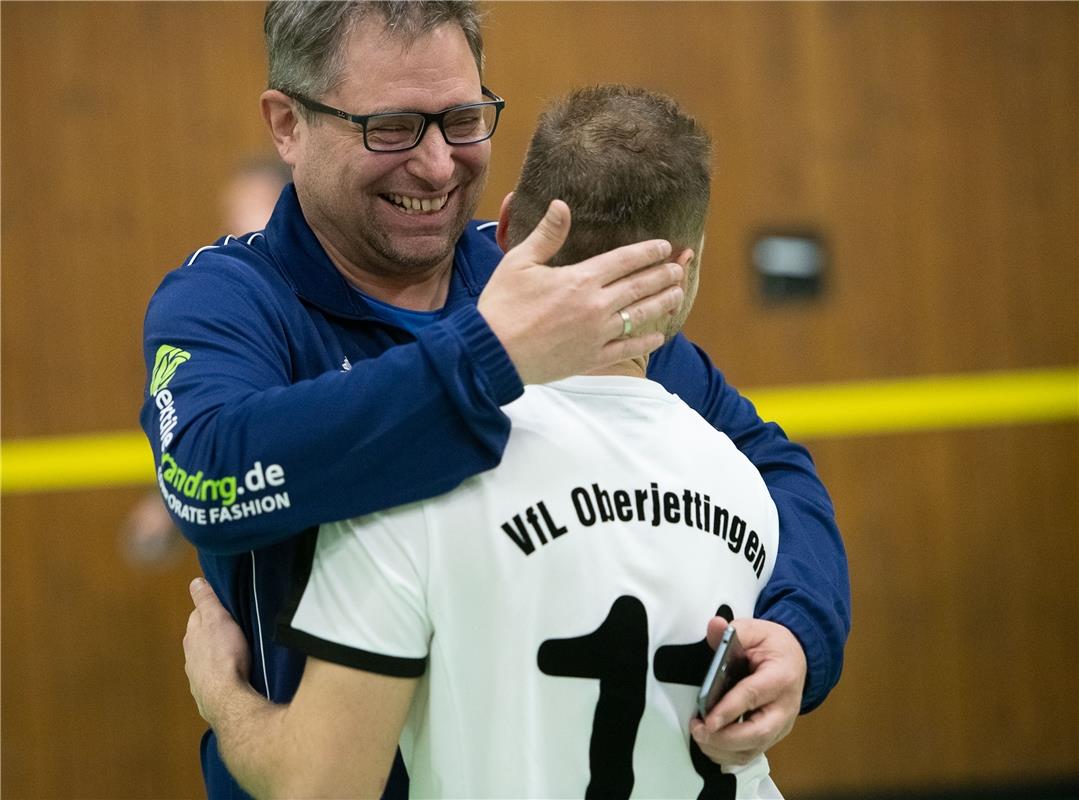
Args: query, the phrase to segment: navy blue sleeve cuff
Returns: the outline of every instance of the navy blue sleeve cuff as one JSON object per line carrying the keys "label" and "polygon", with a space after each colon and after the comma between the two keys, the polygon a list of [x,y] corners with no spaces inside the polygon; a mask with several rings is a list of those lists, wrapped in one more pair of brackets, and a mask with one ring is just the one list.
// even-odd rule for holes
{"label": "navy blue sleeve cuff", "polygon": [[824,640],[824,634],[814,622],[793,604],[781,602],[761,615],[761,618],[784,626],[796,637],[801,645],[806,658],[807,670],[800,711],[801,714],[808,713],[820,705],[827,696],[836,681],[830,679],[830,665],[828,649]]}
{"label": "navy blue sleeve cuff", "polygon": [[469,304],[448,315],[446,319],[462,342],[479,372],[484,378],[492,393],[492,397],[500,407],[522,396],[524,388],[516,369],[498,338],[493,332],[475,306]]}

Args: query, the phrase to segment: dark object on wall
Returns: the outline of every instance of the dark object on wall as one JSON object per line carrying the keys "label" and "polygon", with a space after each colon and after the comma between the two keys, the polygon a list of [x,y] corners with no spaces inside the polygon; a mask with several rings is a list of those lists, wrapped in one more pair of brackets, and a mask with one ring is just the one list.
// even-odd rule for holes
{"label": "dark object on wall", "polygon": [[783,301],[816,297],[821,293],[824,272],[827,259],[827,251],[821,237],[815,233],[806,231],[782,231],[772,230],[761,232],[754,237],[751,248],[751,261],[758,276],[761,296],[766,301]]}

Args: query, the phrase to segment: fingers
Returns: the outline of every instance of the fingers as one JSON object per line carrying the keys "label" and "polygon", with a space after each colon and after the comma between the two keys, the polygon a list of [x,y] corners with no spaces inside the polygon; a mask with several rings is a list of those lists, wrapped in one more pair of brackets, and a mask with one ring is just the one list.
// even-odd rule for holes
{"label": "fingers", "polygon": [[690,733],[698,744],[710,757],[720,754],[732,763],[744,763],[768,749],[787,735],[793,727],[781,710],[769,706],[759,710],[741,722],[734,722],[716,731],[712,731],[698,719],[691,723]]}
{"label": "fingers", "polygon": [[759,673],[755,673],[736,683],[709,714],[705,722],[707,728],[712,731],[716,731],[736,721],[742,716],[763,708],[777,699],[782,693],[782,686]]}
{"label": "fingers", "polygon": [[[574,269],[579,269],[598,281],[600,285],[607,286],[646,267],[666,260],[671,252],[671,244],[664,240],[650,240],[625,246],[600,254],[574,265]],[[633,301],[645,295],[636,296],[624,298],[623,305]]]}
{"label": "fingers", "polygon": [[532,263],[543,264],[553,258],[565,241],[569,234],[571,218],[569,207],[562,200],[552,200],[544,216],[533,230],[514,250],[524,250]]}
{"label": "fingers", "polygon": [[669,317],[678,311],[684,299],[684,293],[680,286],[671,286],[643,299],[617,308],[611,319],[612,339],[623,336],[624,323],[620,312],[626,312],[629,316],[631,331],[639,332],[659,330],[664,333],[670,324]]}
{"label": "fingers", "polygon": [[743,723],[735,723],[726,730],[716,733],[708,732],[698,718],[691,722],[690,733],[694,741],[705,755],[714,762],[728,766],[741,766],[747,764],[757,756],[766,751],[768,747],[753,747],[742,749],[730,740],[728,733],[742,727]]}
{"label": "fingers", "polygon": [[[600,351],[600,364],[613,364],[625,360],[639,357],[651,353],[663,345],[666,337],[661,333],[651,332],[624,338],[618,338],[603,346]],[[619,318],[619,334],[621,330],[621,322]]]}
{"label": "fingers", "polygon": [[603,291],[604,299],[608,306],[616,310],[626,308],[642,300],[654,297],[671,288],[680,288],[685,273],[682,266],[674,262],[649,265],[604,285]]}
{"label": "fingers", "polygon": [[731,754],[740,754],[746,757],[747,761],[764,751],[786,734],[783,716],[768,709],[762,709],[742,721],[735,721],[718,730],[712,730],[698,719],[691,727],[691,734],[696,742],[708,752],[716,752],[727,754],[729,760]]}

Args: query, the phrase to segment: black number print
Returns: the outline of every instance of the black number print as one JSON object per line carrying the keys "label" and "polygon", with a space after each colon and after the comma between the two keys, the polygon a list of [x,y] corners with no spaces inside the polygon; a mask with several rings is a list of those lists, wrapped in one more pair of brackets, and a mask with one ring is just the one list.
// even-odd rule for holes
{"label": "black number print", "polygon": [[[572,638],[546,640],[540,646],[537,658],[539,669],[547,675],[599,680],[600,693],[594,714],[589,750],[590,780],[584,796],[589,800],[600,798],[628,798],[634,785],[633,750],[645,706],[649,643],[647,610],[637,597],[623,595],[615,600],[603,622],[591,633]],[[703,638],[696,643],[663,646],[657,650],[654,661],[654,675],[659,682],[700,686],[714,652]],[[720,800],[735,797],[736,781],[735,776],[722,773],[720,767],[705,756],[694,741],[690,740],[692,764],[705,783],[697,800]],[[733,618],[732,610],[724,604],[716,613],[729,621]]]}
{"label": "black number print", "polygon": [[[654,674],[657,681],[698,687],[702,682],[715,652],[703,638],[696,643],[663,646],[657,649],[653,663]],[[736,779],[734,775],[722,773],[720,765],[706,757],[692,737],[689,741],[691,759],[695,770],[704,783],[697,800],[723,800],[736,797]],[[733,611],[725,604],[718,609],[716,614],[731,622],[733,618]]]}
{"label": "black number print", "polygon": [[639,599],[626,595],[615,600],[605,620],[594,632],[579,637],[546,640],[538,650],[538,664],[541,671],[552,676],[595,679],[600,681],[600,695],[595,709],[589,753],[590,779],[585,795],[586,799],[630,797],[634,781],[632,762],[634,745],[645,706],[645,694],[648,666],[648,638],[646,609]]}

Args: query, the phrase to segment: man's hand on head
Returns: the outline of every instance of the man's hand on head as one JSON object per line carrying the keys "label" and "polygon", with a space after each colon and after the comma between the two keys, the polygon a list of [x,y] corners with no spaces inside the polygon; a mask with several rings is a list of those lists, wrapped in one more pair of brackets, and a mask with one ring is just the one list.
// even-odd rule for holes
{"label": "man's hand on head", "polygon": [[[503,345],[524,383],[545,383],[648,354],[663,344],[662,322],[680,308],[685,294],[680,284],[685,270],[679,264],[666,262],[672,251],[669,243],[658,239],[625,246],[564,268],[553,269],[546,266],[565,241],[570,229],[570,207],[555,199],[533,232],[505,255],[479,298],[478,309]],[[622,310],[628,315],[631,334],[625,337]]]}
{"label": "man's hand on head", "polygon": [[242,631],[218,599],[208,582],[202,578],[195,578],[188,587],[196,608],[190,614],[183,642],[185,657],[185,670],[189,679],[191,693],[204,720],[213,726],[238,688],[251,691],[247,679],[250,661],[248,645]]}
{"label": "man's hand on head", "polygon": [[[733,621],[753,671],[732,687],[705,719],[695,718],[690,723],[690,733],[706,756],[718,763],[729,765],[743,765],[770,748],[791,732],[800,709],[807,668],[803,649],[796,637],[784,626],[764,620],[746,618]],[[715,649],[727,625],[726,621],[716,616],[709,623],[707,637],[709,644]]]}

